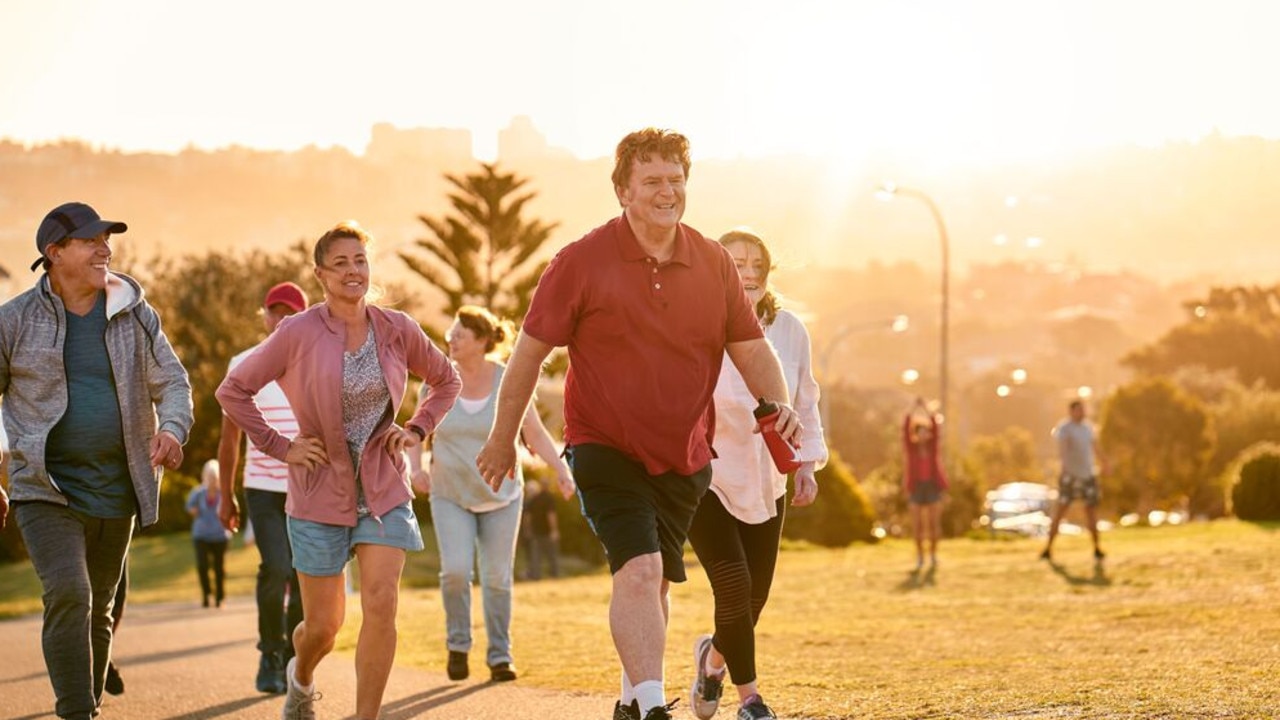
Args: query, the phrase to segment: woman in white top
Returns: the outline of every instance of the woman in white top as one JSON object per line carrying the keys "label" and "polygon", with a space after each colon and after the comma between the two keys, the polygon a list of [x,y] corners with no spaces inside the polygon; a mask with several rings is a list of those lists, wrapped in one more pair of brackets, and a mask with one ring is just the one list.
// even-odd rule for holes
{"label": "woman in white top", "polygon": [[[701,635],[694,643],[695,676],[690,699],[696,716],[705,720],[717,711],[726,671],[737,688],[740,702],[737,717],[741,720],[776,717],[759,695],[756,673],[754,627],[767,600],[774,573],[785,512],[786,476],[776,470],[763,440],[755,431],[754,409],[757,403],[732,363],[725,362],[714,395],[716,427],[712,482],[693,519],[688,537],[712,585],[715,605],[715,635]],[[745,231],[731,231],[719,239],[733,257],[748,297],[755,306],[768,339],[778,353],[787,381],[791,403],[800,416],[804,430],[798,454],[802,464],[795,473],[792,506],[812,504],[818,491],[814,473],[827,462],[827,452],[818,408],[819,390],[811,371],[809,334],[797,316],[783,309],[767,283],[773,260],[762,238]]]}
{"label": "woman in white top", "polygon": [[[447,334],[448,352],[462,379],[462,391],[456,403],[436,429],[431,442],[429,470],[423,468],[420,453],[410,452],[413,485],[418,492],[429,493],[434,527],[441,559],[441,593],[446,616],[447,674],[453,680],[465,679],[469,673],[467,656],[472,644],[470,606],[472,574],[478,548],[481,586],[488,646],[486,659],[493,682],[517,679],[510,647],[510,630],[514,557],[522,510],[523,480],[519,468],[495,493],[481,477],[474,462],[492,426],[497,392],[505,366],[493,358],[508,346],[514,332],[510,322],[501,321],[484,308],[465,306],[459,309]],[[525,417],[522,435],[524,442],[556,471],[561,492],[567,499],[575,490],[571,474],[531,402]]]}

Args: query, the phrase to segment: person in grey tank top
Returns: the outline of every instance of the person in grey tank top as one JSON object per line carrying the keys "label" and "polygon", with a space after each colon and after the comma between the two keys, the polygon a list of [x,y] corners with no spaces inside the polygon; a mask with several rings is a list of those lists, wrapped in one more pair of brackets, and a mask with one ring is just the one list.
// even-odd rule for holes
{"label": "person in grey tank top", "polygon": [[[515,334],[510,321],[502,321],[484,308],[465,306],[459,309],[447,335],[449,353],[463,381],[460,398],[436,429],[431,444],[429,469],[424,469],[420,452],[409,453],[413,485],[418,492],[430,494],[433,525],[439,546],[441,591],[446,617],[447,673],[452,680],[463,680],[469,675],[468,656],[472,644],[470,607],[472,572],[478,550],[487,641],[486,661],[492,681],[516,680],[510,637],[515,550],[522,511],[523,479],[520,467],[494,491],[483,479],[474,462],[488,435],[494,417],[496,394],[505,367],[498,361]],[[532,403],[525,413],[522,430],[523,441],[554,469],[565,499],[576,491],[571,475]]]}
{"label": "person in grey tank top", "polygon": [[1097,506],[1100,500],[1100,491],[1094,458],[1101,464],[1102,473],[1106,473],[1106,461],[1101,452],[1093,425],[1085,421],[1085,409],[1082,400],[1074,400],[1069,405],[1069,417],[1061,422],[1053,431],[1062,464],[1058,490],[1058,502],[1052,517],[1046,546],[1040,555],[1041,559],[1052,562],[1052,548],[1062,520],[1073,501],[1079,499],[1084,505],[1088,527],[1093,541],[1095,561],[1101,561],[1106,557],[1100,547],[1097,523]]}

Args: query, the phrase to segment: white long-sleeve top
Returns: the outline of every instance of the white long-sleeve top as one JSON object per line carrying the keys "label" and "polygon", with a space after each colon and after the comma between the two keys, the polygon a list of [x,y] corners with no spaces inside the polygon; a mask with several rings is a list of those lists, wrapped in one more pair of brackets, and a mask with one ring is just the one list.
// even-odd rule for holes
{"label": "white long-sleeve top", "polygon": [[[726,357],[713,395],[716,417],[714,448],[718,457],[712,461],[713,474],[711,488],[734,517],[747,524],[762,523],[777,515],[776,500],[785,494],[787,477],[776,470],[762,436],[753,432],[756,423],[752,412],[758,403],[733,363]],[[766,337],[779,356],[789,392],[791,406],[797,411],[803,430],[798,456],[802,461],[815,463],[815,470],[827,464],[828,456],[819,410],[819,388],[812,374],[810,341],[808,332],[799,318],[786,310],[780,310],[775,320],[766,330]]]}

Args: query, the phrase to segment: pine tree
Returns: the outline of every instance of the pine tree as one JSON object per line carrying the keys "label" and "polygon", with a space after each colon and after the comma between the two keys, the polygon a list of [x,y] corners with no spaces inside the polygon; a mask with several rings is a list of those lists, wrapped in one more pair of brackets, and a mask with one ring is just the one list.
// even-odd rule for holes
{"label": "pine tree", "polygon": [[539,252],[559,223],[546,223],[539,219],[526,219],[522,216],[528,203],[536,197],[535,192],[521,192],[529,180],[499,170],[495,164],[481,163],[481,170],[461,177],[444,176],[457,189],[448,196],[454,212],[442,219],[420,214],[419,219],[430,230],[431,236],[416,240],[417,251],[398,253],[409,268],[443,292],[448,300],[443,312],[450,319],[461,306],[471,304],[482,306],[500,316],[520,322],[527,311],[531,297],[548,260],[537,260]]}

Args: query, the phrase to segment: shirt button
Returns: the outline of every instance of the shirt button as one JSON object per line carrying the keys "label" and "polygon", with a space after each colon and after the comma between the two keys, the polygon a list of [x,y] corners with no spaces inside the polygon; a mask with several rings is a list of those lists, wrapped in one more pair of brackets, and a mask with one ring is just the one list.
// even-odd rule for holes
{"label": "shirt button", "polygon": [[654,286],[655,289],[661,289],[661,284],[659,283],[655,283]]}

